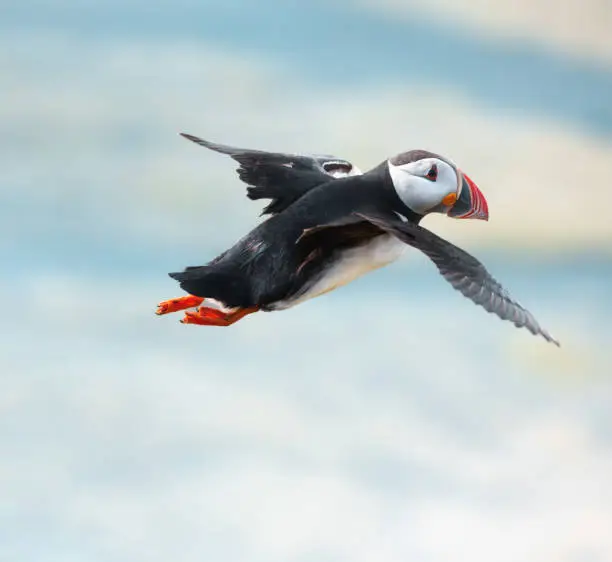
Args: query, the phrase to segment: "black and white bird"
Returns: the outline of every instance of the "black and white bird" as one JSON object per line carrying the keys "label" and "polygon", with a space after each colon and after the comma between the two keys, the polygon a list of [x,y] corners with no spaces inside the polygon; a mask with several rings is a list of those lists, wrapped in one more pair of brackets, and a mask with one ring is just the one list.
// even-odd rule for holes
{"label": "black and white bird", "polygon": [[[485,198],[474,182],[449,159],[425,150],[413,150],[395,155],[364,174],[348,160],[336,157],[279,153],[237,148],[209,142],[183,133],[187,139],[213,150],[230,156],[239,163],[238,175],[247,185],[247,196],[252,199],[271,199],[261,214],[270,216],[230,248],[205,265],[188,267],[183,272],[169,273],[189,295],[159,303],[158,315],[186,310],[182,323],[227,327],[252,312],[283,310],[344,285],[364,274],[395,261],[407,246],[415,247],[430,258],[447,281],[465,296],[488,311],[558,345],[558,341],[538,323],[532,314],[511,297],[476,258],[418,224],[429,213],[441,213],[453,218],[489,220],[488,206]],[[204,301],[212,302],[217,307],[201,306]]]}

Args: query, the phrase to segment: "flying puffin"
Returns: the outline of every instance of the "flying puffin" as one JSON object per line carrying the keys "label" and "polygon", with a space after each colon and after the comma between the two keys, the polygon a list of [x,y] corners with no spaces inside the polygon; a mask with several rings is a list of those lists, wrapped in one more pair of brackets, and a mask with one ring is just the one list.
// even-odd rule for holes
{"label": "flying puffin", "polygon": [[[412,150],[398,154],[363,173],[349,161],[331,156],[289,154],[237,148],[210,142],[188,134],[182,134],[185,138],[210,149],[230,156],[239,163],[238,175],[247,186],[247,196],[252,199],[271,199],[261,214],[269,216],[230,248],[205,265],[188,267],[184,271],[169,274],[189,295],[160,302],[156,315],[185,310],[184,324],[227,326],[254,312],[283,310],[344,285],[364,274],[395,261],[407,246],[415,247],[430,258],[447,281],[465,296],[488,311],[557,345],[558,341],[538,323],[532,314],[510,296],[477,259],[418,224],[429,213],[441,213],[453,218],[489,220],[487,201],[475,183],[450,160],[427,150]],[[201,306],[206,300],[217,307]]]}

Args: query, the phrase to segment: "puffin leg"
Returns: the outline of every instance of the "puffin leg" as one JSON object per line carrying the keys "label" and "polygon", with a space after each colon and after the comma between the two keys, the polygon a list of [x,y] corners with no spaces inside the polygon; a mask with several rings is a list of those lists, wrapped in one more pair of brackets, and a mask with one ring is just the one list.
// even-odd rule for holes
{"label": "puffin leg", "polygon": [[258,311],[260,307],[243,308],[227,313],[217,309],[208,307],[200,307],[195,312],[187,311],[181,323],[186,324],[190,324],[214,326],[230,326],[247,315]]}
{"label": "puffin leg", "polygon": [[200,305],[204,300],[203,298],[192,295],[185,296],[172,299],[159,303],[156,313],[158,315],[162,315],[187,309]]}

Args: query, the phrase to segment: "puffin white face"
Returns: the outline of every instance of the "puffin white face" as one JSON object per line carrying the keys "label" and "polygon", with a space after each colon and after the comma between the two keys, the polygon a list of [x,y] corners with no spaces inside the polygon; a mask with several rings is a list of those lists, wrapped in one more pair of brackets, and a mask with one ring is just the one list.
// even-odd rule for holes
{"label": "puffin white face", "polygon": [[445,213],[452,207],[459,197],[461,188],[461,181],[455,168],[445,161],[434,156],[427,157],[403,163],[400,155],[388,161],[388,166],[394,188],[402,202],[416,213],[424,215],[431,212],[440,212]]}
{"label": "puffin white face", "polygon": [[471,219],[488,220],[489,216],[486,198],[472,180],[462,171],[449,161],[433,153],[422,150],[414,150],[397,155],[387,161],[389,172],[394,187],[400,199],[408,208],[421,215],[436,212],[446,214],[450,217],[458,219]]}

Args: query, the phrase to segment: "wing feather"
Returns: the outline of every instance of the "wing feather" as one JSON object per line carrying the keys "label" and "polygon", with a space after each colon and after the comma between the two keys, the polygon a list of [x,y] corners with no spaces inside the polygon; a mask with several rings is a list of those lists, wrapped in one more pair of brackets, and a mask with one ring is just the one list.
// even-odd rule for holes
{"label": "wing feather", "polygon": [[347,173],[356,169],[349,161],[333,156],[321,156],[274,152],[234,147],[208,141],[190,134],[180,133],[183,137],[199,145],[220,153],[228,155],[241,165],[236,170],[241,181],[247,184],[247,195],[251,200],[268,199],[272,201],[263,209],[262,214],[276,214],[281,212],[313,188],[335,179],[331,171],[340,169]]}
{"label": "wing feather", "polygon": [[361,217],[393,235],[407,244],[420,250],[435,264],[441,274],[453,287],[475,303],[504,320],[512,322],[516,327],[525,328],[535,335],[539,335],[558,346],[559,342],[546,330],[542,328],[531,312],[524,308],[519,302],[512,298],[508,292],[486,269],[483,264],[470,254],[422,227],[411,223],[360,215]]}

